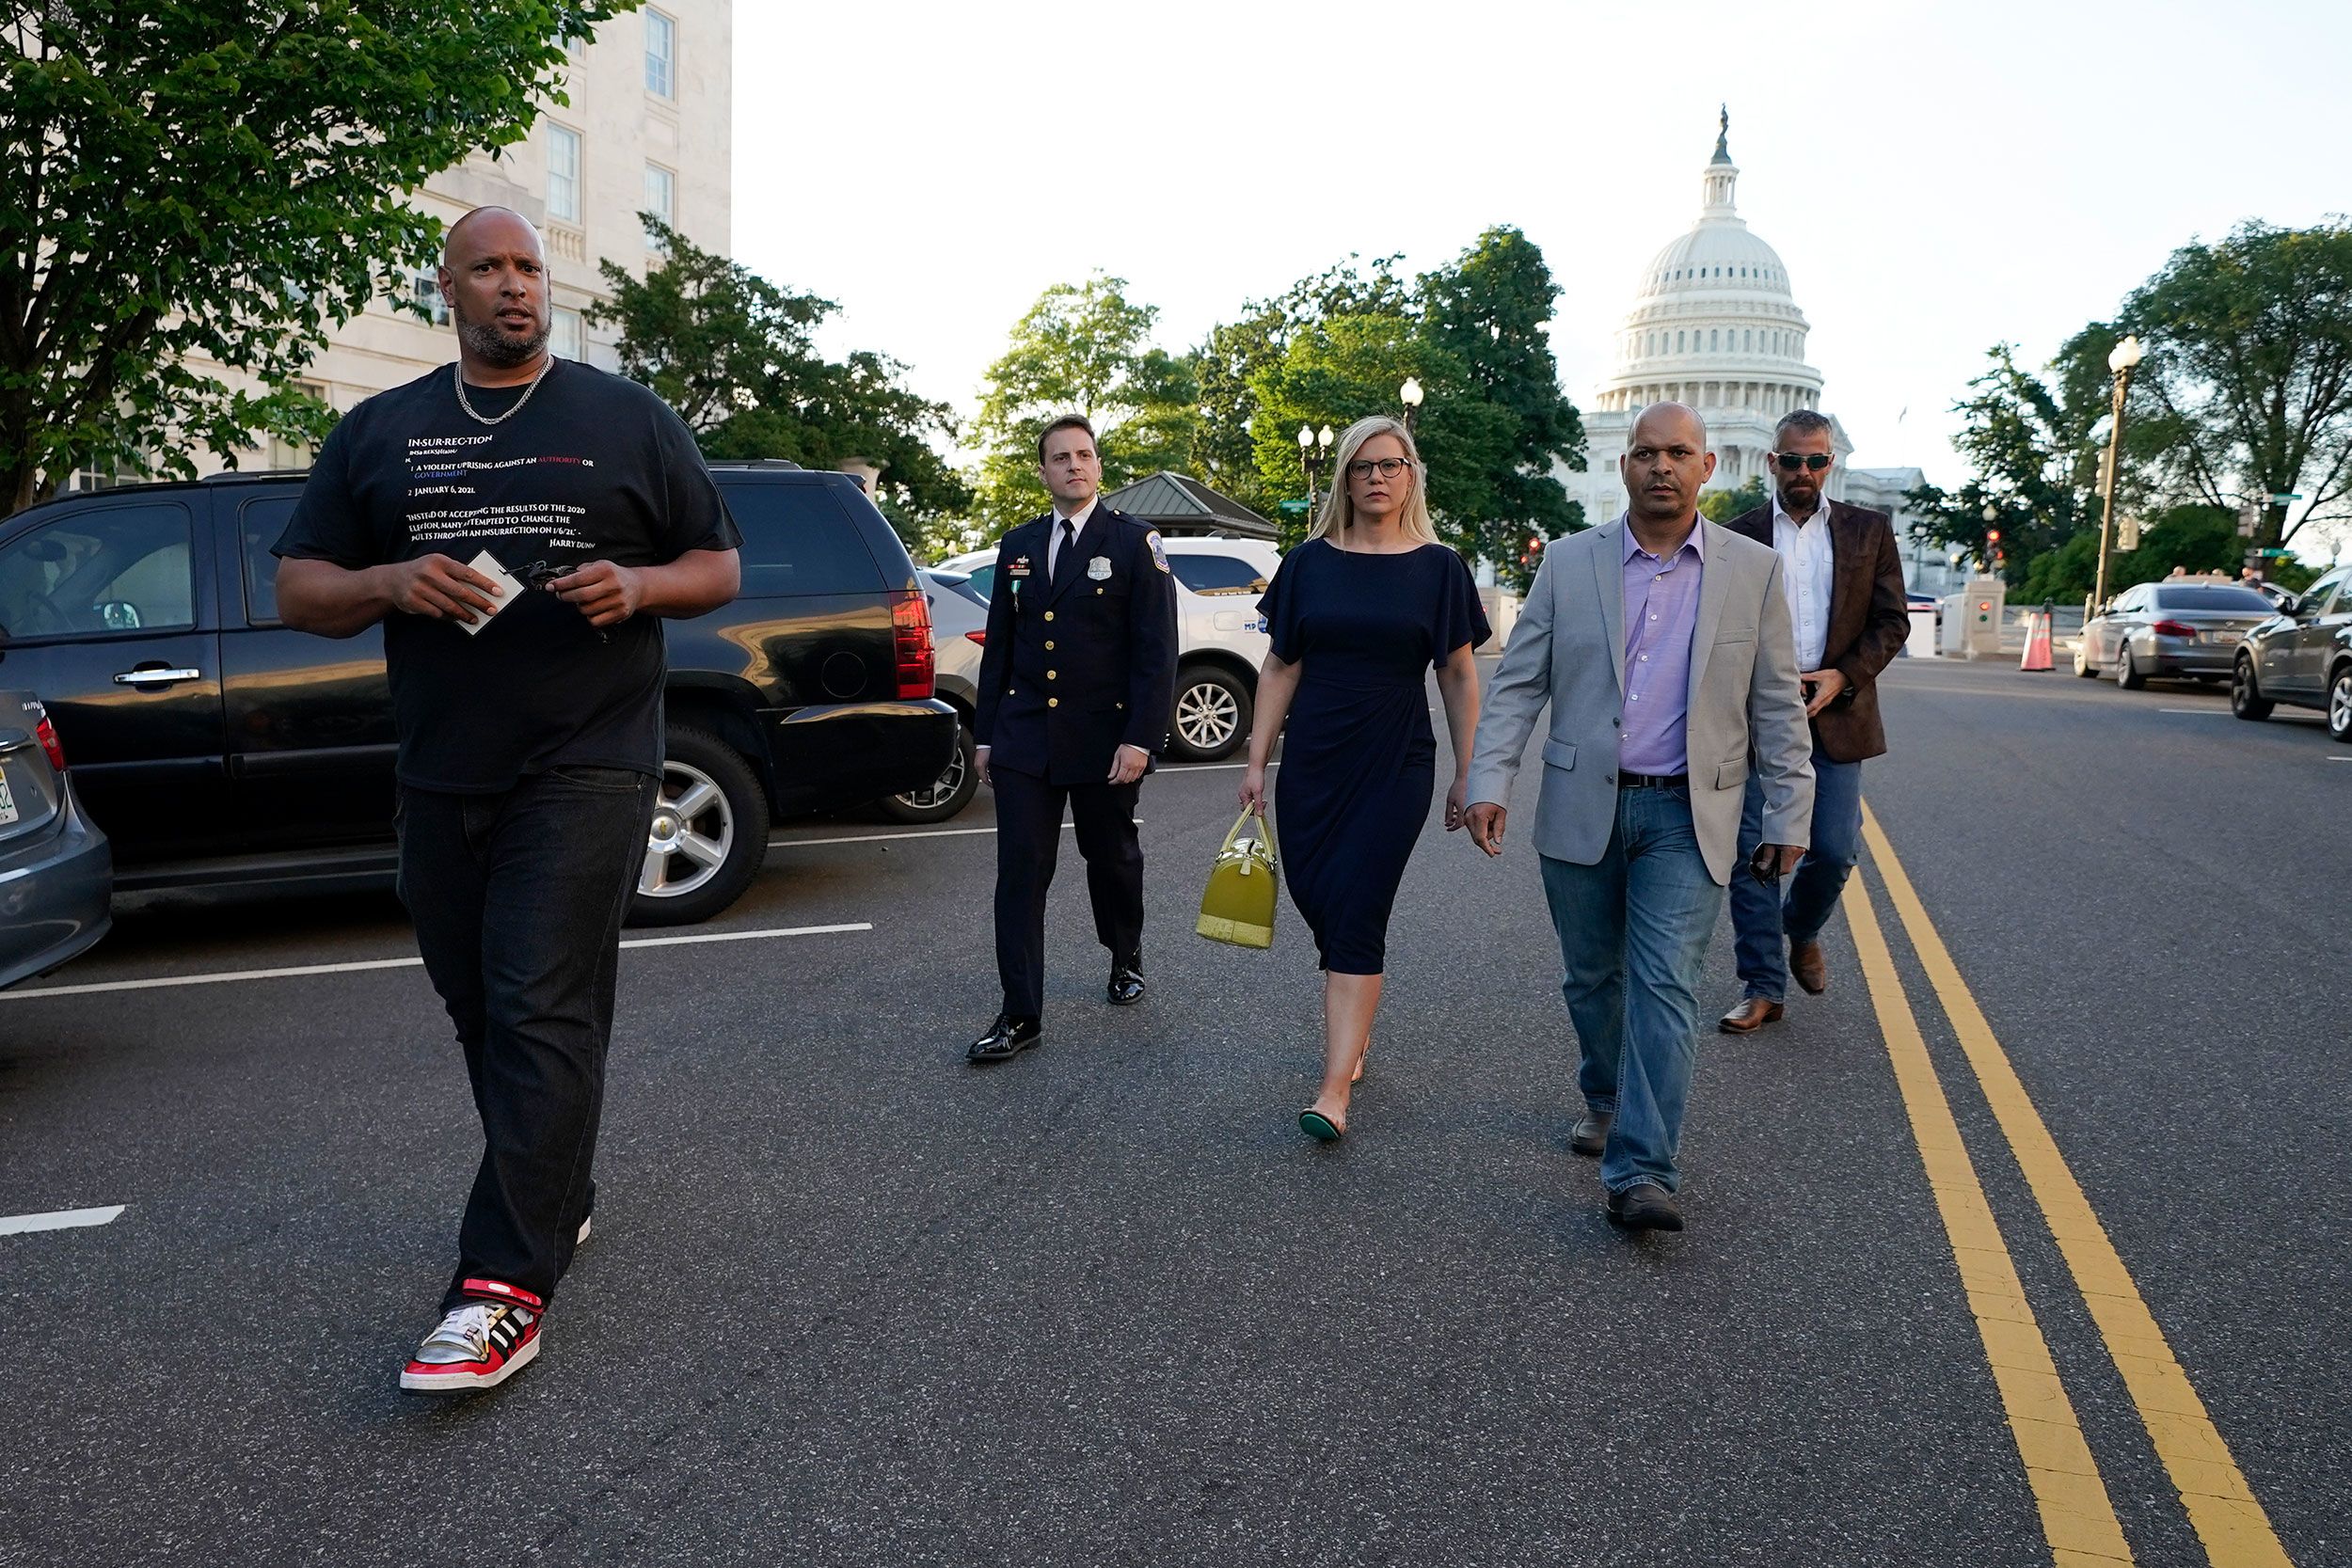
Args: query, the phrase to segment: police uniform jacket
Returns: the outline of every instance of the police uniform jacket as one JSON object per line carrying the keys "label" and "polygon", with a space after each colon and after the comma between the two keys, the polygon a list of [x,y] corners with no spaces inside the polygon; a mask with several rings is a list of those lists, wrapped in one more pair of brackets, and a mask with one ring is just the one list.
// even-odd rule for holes
{"label": "police uniform jacket", "polygon": [[974,726],[975,743],[991,747],[991,768],[1011,768],[1064,786],[1104,783],[1122,743],[1157,754],[1165,745],[1173,705],[1177,639],[1175,592],[1157,531],[1099,503],[1067,549],[1076,557],[1057,592],[1047,571],[1049,539],[1058,521],[1050,514],[1011,530],[1000,544],[991,598]]}

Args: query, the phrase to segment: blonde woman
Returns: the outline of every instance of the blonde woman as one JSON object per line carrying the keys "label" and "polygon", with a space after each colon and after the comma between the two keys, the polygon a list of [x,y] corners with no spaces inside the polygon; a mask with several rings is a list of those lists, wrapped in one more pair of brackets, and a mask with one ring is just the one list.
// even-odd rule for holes
{"label": "blonde woman", "polygon": [[1460,557],[1434,535],[1425,497],[1425,472],[1409,431],[1393,418],[1375,417],[1353,424],[1338,445],[1335,483],[1306,543],[1289,552],[1261,602],[1272,645],[1260,674],[1249,760],[1240,790],[1242,807],[1263,812],[1268,752],[1288,723],[1278,801],[1283,869],[1294,901],[1314,934],[1325,976],[1325,1057],[1321,1089],[1298,1118],[1303,1132],[1325,1143],[1341,1138],[1382,992],[1387,924],[1402,876],[1430,811],[1437,750],[1424,696],[1426,673],[1434,666],[1446,710],[1454,767],[1443,816],[1448,832],[1462,826],[1470,745],[1478,716],[1478,683],[1471,651],[1491,634],[1473,582]]}

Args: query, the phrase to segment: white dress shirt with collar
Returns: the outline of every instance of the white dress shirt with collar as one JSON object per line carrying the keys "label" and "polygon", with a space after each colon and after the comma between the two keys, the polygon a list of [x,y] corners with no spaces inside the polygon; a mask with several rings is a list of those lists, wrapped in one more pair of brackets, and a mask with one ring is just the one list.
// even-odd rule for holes
{"label": "white dress shirt with collar", "polygon": [[[1050,583],[1057,569],[1063,537],[1062,519],[1057,508],[1055,514],[1056,520],[1049,529],[1049,539],[1046,556],[1046,578]],[[1085,506],[1067,519],[1071,525],[1070,535],[1073,542],[1082,533],[1098,503],[1098,499],[1089,499]]]}
{"label": "white dress shirt with collar", "polygon": [[1829,526],[1829,501],[1822,498],[1810,516],[1801,522],[1788,515],[1776,491],[1772,503],[1774,547],[1784,560],[1783,582],[1791,611],[1798,668],[1804,673],[1820,670],[1824,654],[1834,577],[1834,553]]}

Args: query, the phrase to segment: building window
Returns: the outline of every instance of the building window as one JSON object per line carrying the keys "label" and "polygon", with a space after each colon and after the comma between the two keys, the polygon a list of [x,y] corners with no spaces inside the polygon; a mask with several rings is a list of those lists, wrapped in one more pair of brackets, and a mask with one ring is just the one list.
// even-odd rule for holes
{"label": "building window", "polygon": [[583,358],[584,339],[580,313],[574,309],[557,307],[551,309],[548,348],[557,357],[577,362]]}
{"label": "building window", "polygon": [[1716,351],[1719,345],[1718,341],[1719,335],[1716,330],[1710,329],[1708,336],[1708,348],[1710,352]]}
{"label": "building window", "polygon": [[1676,334],[1676,343],[1675,352],[1679,354],[1685,351],[1685,332],[1678,330]]}
{"label": "building window", "polygon": [[412,275],[412,297],[417,305],[422,309],[434,326],[447,325],[452,319],[448,301],[440,291],[437,272],[419,270]]}
{"label": "building window", "polygon": [[648,92],[664,99],[675,98],[675,24],[670,17],[659,11],[648,9],[644,13],[645,54],[645,87]]}
{"label": "building window", "polygon": [[[675,174],[666,168],[648,163],[644,170],[643,209],[666,226],[675,228]],[[649,228],[644,234],[647,248],[659,248],[660,243]]]}
{"label": "building window", "polygon": [[550,218],[576,223],[580,221],[580,135],[578,132],[550,122],[548,129],[547,211]]}

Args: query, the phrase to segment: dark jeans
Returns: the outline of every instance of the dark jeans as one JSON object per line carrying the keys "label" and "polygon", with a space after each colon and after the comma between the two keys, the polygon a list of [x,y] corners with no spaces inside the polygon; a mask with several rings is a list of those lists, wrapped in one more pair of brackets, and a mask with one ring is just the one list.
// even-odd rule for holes
{"label": "dark jeans", "polygon": [[1784,885],[1759,883],[1746,868],[1762,838],[1763,785],[1753,771],[1747,781],[1738,848],[1740,863],[1734,867],[1729,897],[1736,939],[1737,968],[1744,996],[1785,1002],[1788,979],[1788,945],[1816,940],[1836,911],[1842,890],[1860,855],[1861,763],[1840,763],[1816,747],[1812,758],[1816,781],[1808,849]]}
{"label": "dark jeans", "polygon": [[1143,914],[1142,856],[1133,817],[1141,784],[1057,785],[1035,776],[999,768],[992,769],[997,823],[998,864],[993,904],[996,944],[1005,1012],[1019,1017],[1041,1017],[1043,979],[1043,931],[1047,895],[1056,869],[1065,801],[1072,816],[1077,846],[1085,861],[1097,938],[1118,962],[1139,950]]}
{"label": "dark jeans", "polygon": [[485,1148],[459,1231],[460,1260],[443,1309],[469,1299],[468,1279],[498,1280],[548,1299],[569,1262],[579,1224],[587,1212],[615,990],[619,934],[626,905],[639,877],[657,780],[616,768],[565,767],[524,778],[505,793],[470,796],[404,787],[401,799],[399,891],[413,918],[426,971],[455,1025],[484,1130]]}

